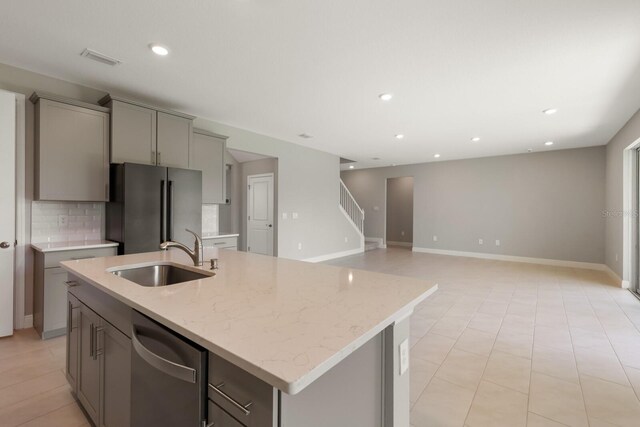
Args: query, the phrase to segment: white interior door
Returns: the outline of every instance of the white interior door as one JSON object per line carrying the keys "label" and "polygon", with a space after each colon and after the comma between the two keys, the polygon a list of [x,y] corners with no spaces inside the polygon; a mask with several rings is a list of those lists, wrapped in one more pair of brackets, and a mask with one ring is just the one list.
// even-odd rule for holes
{"label": "white interior door", "polygon": [[268,255],[273,255],[273,237],[274,197],[273,184],[274,178],[273,174],[266,174],[262,175],[251,175],[247,177],[248,185],[247,196],[248,194],[247,213],[248,217],[247,230],[247,251],[250,252]]}
{"label": "white interior door", "polygon": [[15,155],[16,133],[16,99],[14,94],[0,90],[0,201],[2,201],[0,209],[0,336],[13,335],[14,276],[15,236]]}

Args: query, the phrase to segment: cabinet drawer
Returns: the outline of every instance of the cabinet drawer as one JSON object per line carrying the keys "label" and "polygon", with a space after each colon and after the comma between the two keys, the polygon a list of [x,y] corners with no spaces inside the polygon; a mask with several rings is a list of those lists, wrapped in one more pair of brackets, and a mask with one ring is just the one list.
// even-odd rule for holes
{"label": "cabinet drawer", "polygon": [[208,400],[208,411],[207,424],[216,427],[244,427],[244,425],[231,416],[216,404],[210,400]]}
{"label": "cabinet drawer", "polygon": [[212,353],[209,353],[208,378],[208,398],[243,425],[254,427],[273,427],[274,423],[274,416],[278,412],[273,408],[277,401],[276,395],[277,391],[268,384]]}
{"label": "cabinet drawer", "polygon": [[228,237],[224,238],[205,239],[203,243],[205,247],[228,248],[237,248],[237,237]]}
{"label": "cabinet drawer", "polygon": [[59,263],[63,261],[90,258],[96,258],[100,257],[113,256],[117,255],[117,247],[108,247],[106,248],[85,249],[56,252],[51,252],[45,253],[44,260],[44,268],[49,268],[60,267]]}

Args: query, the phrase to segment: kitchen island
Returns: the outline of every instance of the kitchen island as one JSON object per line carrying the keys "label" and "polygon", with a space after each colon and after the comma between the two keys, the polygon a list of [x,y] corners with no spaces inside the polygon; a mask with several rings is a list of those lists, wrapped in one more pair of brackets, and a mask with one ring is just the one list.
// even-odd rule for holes
{"label": "kitchen island", "polygon": [[[208,423],[225,426],[392,426],[409,426],[409,388],[408,359],[409,317],[415,307],[437,289],[436,284],[415,279],[211,248],[205,250],[204,259],[218,258],[218,270],[212,271],[206,261],[204,267],[193,267],[190,258],[179,250],[62,262],[62,266],[69,272],[70,329],[79,328],[78,340],[83,341],[82,320],[73,322],[73,303],[81,309],[86,306],[103,318],[93,321],[84,339],[92,360],[109,355],[105,327],[121,332],[122,362],[126,361],[127,338],[136,342],[135,328],[131,329],[131,318],[139,313],[208,351],[208,381],[203,414]],[[142,286],[113,272],[158,265],[171,266],[206,275],[197,279],[161,287]],[[111,414],[100,386],[93,404],[97,423]],[[70,379],[83,407],[91,415],[81,391],[83,367],[78,366],[76,377]],[[125,413],[127,380],[117,384],[120,415]],[[74,360],[83,358],[74,354],[73,337],[70,337],[70,375],[74,374]],[[135,379],[136,371],[129,368],[116,376],[125,377],[128,371]],[[102,377],[111,378],[109,373],[102,372]]]}

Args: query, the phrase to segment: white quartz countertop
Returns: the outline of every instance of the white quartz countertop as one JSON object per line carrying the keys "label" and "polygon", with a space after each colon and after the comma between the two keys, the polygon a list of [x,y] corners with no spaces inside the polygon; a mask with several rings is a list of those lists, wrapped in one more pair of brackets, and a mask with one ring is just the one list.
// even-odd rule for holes
{"label": "white quartz countertop", "polygon": [[209,239],[224,238],[235,237],[239,237],[239,233],[235,233],[215,232],[209,232],[211,233],[206,233],[202,235],[202,239]]}
{"label": "white quartz countertop", "polygon": [[88,240],[84,241],[77,241],[55,242],[49,242],[31,243],[31,247],[36,250],[43,253],[51,252],[64,251],[88,249],[104,248],[109,247],[117,247],[119,243],[105,240]]}
{"label": "white quartz countertop", "polygon": [[214,277],[158,288],[144,287],[107,272],[123,266],[143,266],[161,263],[192,265],[190,258],[184,252],[176,250],[62,262],[62,267],[112,296],[197,343],[273,386],[289,394],[298,393],[388,326],[411,314],[415,306],[437,290],[437,285],[432,282],[353,269],[310,263],[241,252],[205,248],[204,259],[219,258],[219,269]]}

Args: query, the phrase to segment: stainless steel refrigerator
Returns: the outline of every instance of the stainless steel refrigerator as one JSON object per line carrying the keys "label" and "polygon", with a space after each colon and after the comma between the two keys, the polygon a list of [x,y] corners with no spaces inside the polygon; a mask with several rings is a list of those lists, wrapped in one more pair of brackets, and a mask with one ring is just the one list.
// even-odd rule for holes
{"label": "stainless steel refrigerator", "polygon": [[188,245],[192,244],[193,236],[184,230],[187,228],[201,234],[202,222],[202,175],[201,171],[128,163],[111,165],[110,178],[110,200],[106,208],[106,235],[107,239],[120,243],[118,251],[120,255],[155,251],[159,250],[160,243],[167,240],[177,241]]}

